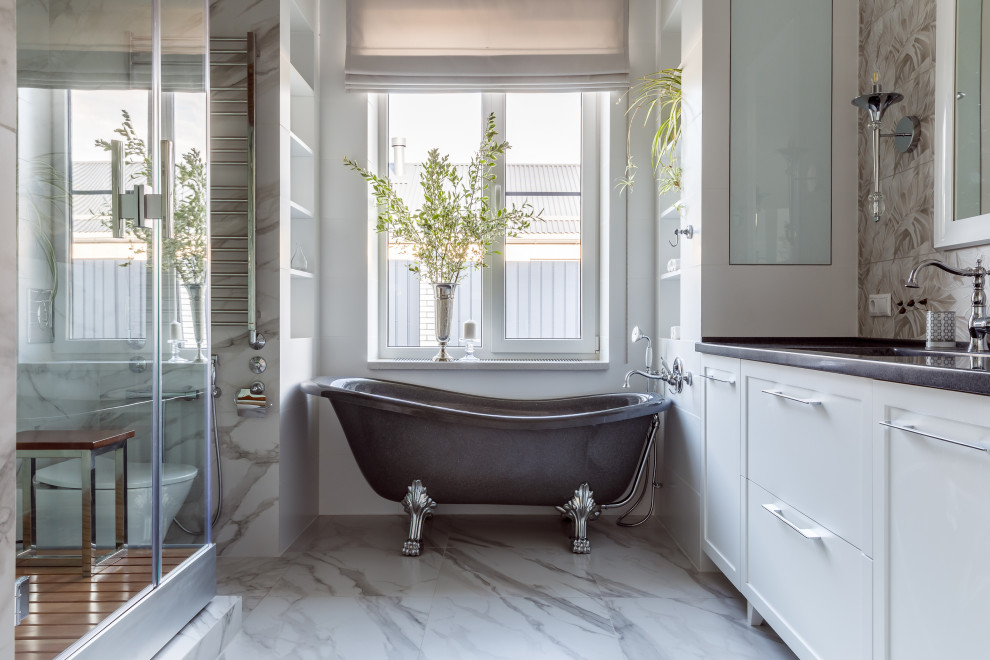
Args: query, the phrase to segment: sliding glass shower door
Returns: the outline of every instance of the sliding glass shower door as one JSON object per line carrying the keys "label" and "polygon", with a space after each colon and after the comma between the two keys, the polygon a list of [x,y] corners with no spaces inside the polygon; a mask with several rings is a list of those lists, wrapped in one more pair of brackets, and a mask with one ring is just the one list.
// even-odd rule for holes
{"label": "sliding glass shower door", "polygon": [[58,646],[89,634],[134,599],[146,596],[172,571],[211,542],[208,522],[210,374],[207,310],[208,234],[208,5],[202,0],[126,0],[43,3],[20,0],[17,5],[18,69],[18,448],[19,574],[31,576],[36,599],[30,616],[17,629],[19,651]]}

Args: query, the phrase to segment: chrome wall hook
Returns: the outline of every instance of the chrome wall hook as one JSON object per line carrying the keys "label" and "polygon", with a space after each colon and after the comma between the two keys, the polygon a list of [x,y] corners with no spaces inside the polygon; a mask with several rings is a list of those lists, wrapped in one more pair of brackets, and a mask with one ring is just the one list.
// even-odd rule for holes
{"label": "chrome wall hook", "polygon": [[667,241],[671,247],[677,247],[679,243],[680,237],[682,235],[688,239],[692,239],[694,234],[694,230],[692,225],[688,225],[683,229],[674,228],[674,241]]}

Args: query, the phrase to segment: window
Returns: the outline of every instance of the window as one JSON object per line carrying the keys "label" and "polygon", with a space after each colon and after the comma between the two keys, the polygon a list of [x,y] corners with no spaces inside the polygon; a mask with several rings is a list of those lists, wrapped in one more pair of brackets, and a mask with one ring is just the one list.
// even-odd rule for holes
{"label": "window", "polygon": [[[145,90],[69,90],[67,94],[69,137],[68,141],[71,194],[68,308],[68,339],[145,339],[147,322],[147,252],[143,241],[134,236],[115,238],[111,234],[109,216],[111,204],[111,156],[97,141],[121,137],[113,132],[121,126],[125,116],[129,118],[135,135],[146,142],[148,133],[149,95]],[[143,165],[132,156],[124,167],[125,187],[147,183]]]}
{"label": "window", "polygon": [[[496,187],[491,196],[498,204],[531,204],[542,216],[517,236],[507,238],[484,269],[471,268],[463,274],[455,298],[454,324],[450,346],[464,346],[460,335],[464,320],[477,321],[481,346],[475,349],[478,356],[499,359],[544,356],[592,359],[596,357],[599,316],[598,268],[599,194],[598,125],[600,94],[562,93],[477,94],[384,94],[380,99],[379,159],[383,172],[393,179],[411,210],[422,206],[419,172],[429,149],[436,148],[464,167],[477,149],[488,114],[494,111],[500,140],[508,140],[511,147],[496,169]],[[433,291],[410,270],[406,247],[382,235],[380,244],[379,287],[379,356],[425,358],[435,353]]]}

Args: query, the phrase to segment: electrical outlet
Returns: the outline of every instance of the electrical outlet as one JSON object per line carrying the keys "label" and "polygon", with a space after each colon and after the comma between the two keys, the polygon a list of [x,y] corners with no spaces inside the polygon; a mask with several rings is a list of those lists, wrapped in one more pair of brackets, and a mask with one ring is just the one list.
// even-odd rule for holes
{"label": "electrical outlet", "polygon": [[874,317],[892,316],[892,303],[890,294],[870,294],[868,302],[868,308],[869,316]]}

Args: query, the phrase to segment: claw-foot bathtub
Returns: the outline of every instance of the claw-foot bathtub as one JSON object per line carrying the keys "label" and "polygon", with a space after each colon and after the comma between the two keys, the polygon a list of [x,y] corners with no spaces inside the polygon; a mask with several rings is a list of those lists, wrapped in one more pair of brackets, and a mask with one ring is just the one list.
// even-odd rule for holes
{"label": "claw-foot bathtub", "polygon": [[671,403],[655,394],[618,393],[545,400],[511,400],[474,396],[407,384],[361,378],[319,379],[302,384],[304,393],[329,398],[364,477],[377,494],[389,500],[401,501],[410,516],[410,532],[402,553],[411,556],[419,555],[423,524],[439,502],[454,504],[513,504],[554,506],[575,524],[573,552],[588,553],[587,522],[598,517],[603,504],[628,502],[637,486],[662,413]]}

